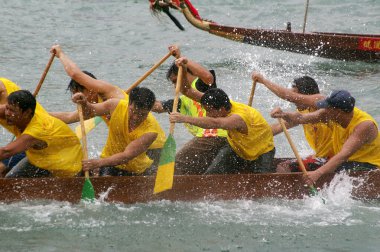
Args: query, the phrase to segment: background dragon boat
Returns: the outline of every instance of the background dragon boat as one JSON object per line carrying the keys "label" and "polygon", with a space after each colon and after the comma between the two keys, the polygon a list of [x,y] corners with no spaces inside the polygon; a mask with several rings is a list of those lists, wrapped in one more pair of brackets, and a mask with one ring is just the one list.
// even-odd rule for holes
{"label": "background dragon boat", "polygon": [[[151,1],[151,9],[155,11],[163,11],[169,15],[168,8],[170,7],[178,10],[182,12],[189,23],[199,29],[214,35],[226,38],[231,40],[254,45],[298,53],[339,60],[377,62],[380,60],[380,35],[368,34],[326,33],[328,32],[304,32],[292,32],[290,22],[284,30],[259,29],[234,27],[222,25],[201,18],[196,10],[191,4],[189,0],[182,1]],[[172,15],[170,15],[172,20],[178,25],[179,21],[174,21]],[[306,12],[304,17],[306,22]]]}

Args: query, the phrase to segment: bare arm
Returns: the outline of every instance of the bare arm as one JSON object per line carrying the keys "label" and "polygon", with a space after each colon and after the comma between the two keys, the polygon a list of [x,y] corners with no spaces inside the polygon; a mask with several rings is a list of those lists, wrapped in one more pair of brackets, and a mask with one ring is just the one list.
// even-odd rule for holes
{"label": "bare arm", "polygon": [[319,94],[310,95],[306,95],[295,92],[292,90],[284,87],[269,80],[264,78],[260,73],[256,72],[255,71],[252,75],[252,79],[257,81],[258,82],[263,84],[272,92],[279,97],[290,102],[306,106],[313,108],[316,108],[316,102],[325,98],[323,95]]}
{"label": "bare arm", "polygon": [[97,116],[110,115],[117,106],[120,101],[120,99],[109,99],[104,102],[95,104],[89,103],[86,98],[82,93],[75,93],[72,98],[73,102],[81,105],[83,109],[84,118],[87,119]]}
{"label": "bare arm", "polygon": [[5,104],[7,100],[7,92],[5,86],[1,80],[0,83],[0,104]]}
{"label": "bare arm", "polygon": [[[198,63],[188,59],[187,62],[187,66],[188,70],[190,70],[193,75],[199,78],[205,83],[209,85],[211,85],[215,82],[214,77],[208,70]],[[178,45],[170,45],[168,49],[175,58],[178,59],[184,56],[182,56]]]}
{"label": "bare arm", "polygon": [[79,121],[79,116],[77,111],[72,111],[74,112],[49,112],[50,115],[59,119],[67,124],[69,124],[74,123]]}
{"label": "bare arm", "polygon": [[308,176],[312,182],[316,182],[323,174],[334,172],[337,168],[340,165],[348,160],[350,156],[351,156],[361,148],[362,146],[375,140],[378,134],[378,129],[373,122],[369,121],[365,121],[356,126],[353,132],[348,138],[344,144],[340,152],[334,156],[324,165],[317,170],[312,172],[308,172]]}
{"label": "bare arm", "polygon": [[243,119],[239,116],[235,114],[227,117],[220,117],[216,118],[210,117],[196,117],[186,116],[176,112],[170,114],[170,122],[175,123],[187,123],[203,128],[207,129],[218,128],[227,130],[231,130],[235,129],[242,133],[247,133],[248,129]]}
{"label": "bare arm", "polygon": [[2,160],[10,157],[18,153],[25,151],[33,146],[37,144],[46,144],[46,143],[31,136],[26,134],[23,134],[14,141],[5,146],[1,148],[0,149],[0,160]]}
{"label": "bare arm", "polygon": [[144,153],[155,140],[158,134],[156,133],[150,132],[143,135],[139,138],[133,141],[127,146],[123,152],[115,154],[109,157],[100,159],[92,160],[83,160],[83,170],[88,170],[96,168],[119,165],[124,164],[141,154]]}
{"label": "bare arm", "polygon": [[210,72],[209,70],[205,68],[201,65],[200,64],[188,59],[187,68],[189,70],[192,72],[194,76],[196,76],[202,80],[205,84],[212,85],[214,82],[214,77]]}
{"label": "bare arm", "polygon": [[276,109],[272,110],[271,115],[274,118],[281,118],[288,122],[291,125],[305,124],[312,123],[317,123],[322,122],[326,123],[329,121],[328,114],[326,109],[320,109],[311,113],[302,114],[298,112],[284,112],[279,108],[274,108]]}
{"label": "bare arm", "polygon": [[59,45],[52,46],[51,52],[55,54],[60,60],[63,65],[66,72],[72,79],[79,83],[86,88],[94,91],[103,97],[108,98],[106,99],[113,98],[119,98],[121,99],[125,97],[122,91],[113,85],[105,81],[95,79],[88,75],[83,72],[62,50]]}
{"label": "bare arm", "polygon": [[187,66],[188,60],[185,58],[180,58],[176,60],[177,67],[178,66],[182,66],[183,68],[183,76],[182,80],[181,91],[184,95],[195,101],[200,102],[201,98],[203,95],[203,93],[195,89],[191,88],[191,82],[190,84],[187,80]]}
{"label": "bare arm", "polygon": [[[283,132],[283,131],[282,127],[280,123],[275,123],[270,125],[271,127],[273,136],[274,136]],[[298,124],[285,121],[285,127],[288,129],[292,128],[298,125]]]}
{"label": "bare arm", "polygon": [[7,105],[4,104],[0,105],[0,118],[4,119],[5,117],[5,110],[6,106]]}
{"label": "bare arm", "polygon": [[164,108],[161,101],[155,101],[154,105],[151,111],[152,111],[156,113],[162,113],[167,112]]}

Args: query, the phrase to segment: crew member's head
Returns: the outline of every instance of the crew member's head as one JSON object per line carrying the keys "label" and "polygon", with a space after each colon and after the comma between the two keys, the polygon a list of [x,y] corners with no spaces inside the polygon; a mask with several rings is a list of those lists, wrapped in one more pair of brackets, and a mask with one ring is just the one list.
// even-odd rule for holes
{"label": "crew member's head", "polygon": [[318,102],[317,103],[317,107],[320,109],[326,109],[328,110],[328,114],[334,116],[338,115],[342,113],[350,113],[354,110],[355,104],[355,98],[351,96],[351,95],[348,91],[344,90],[335,90],[325,99]]}
{"label": "crew member's head", "polygon": [[215,88],[207,90],[202,97],[200,102],[201,104],[205,109],[207,113],[207,116],[212,117],[227,117],[231,109],[232,105],[228,96],[222,89],[216,88]]}
{"label": "crew member's head", "polygon": [[[78,92],[82,92],[86,97],[88,102],[93,103],[97,103],[98,101],[98,95],[96,91],[94,90],[90,90],[85,87],[76,81],[72,79],[71,79],[68,85],[67,90],[68,90],[72,93],[70,94],[74,94]],[[82,72],[94,79],[96,79],[96,77],[91,73],[87,71],[84,71]]]}
{"label": "crew member's head", "polygon": [[149,89],[147,88],[141,87],[137,87],[133,89],[132,90],[129,95],[129,119],[135,121],[140,122],[140,123],[146,119],[154,104],[156,100],[155,94]]}
{"label": "crew member's head", "polygon": [[[214,78],[214,83],[210,85],[208,85],[199,79],[196,81],[194,86],[191,87],[194,88],[203,93],[212,88],[216,88],[217,87],[216,83],[215,79],[216,80],[215,72],[212,70],[210,70],[210,71]],[[177,65],[176,65],[174,61],[168,70],[166,76],[167,80],[171,81],[175,87],[176,84],[179,69]],[[187,68],[187,75],[189,75],[189,74],[195,77],[191,70]]]}
{"label": "crew member's head", "polygon": [[19,90],[9,94],[7,99],[7,103],[5,111],[5,117],[8,125],[16,125],[27,124],[33,117],[35,112],[36,104],[36,100],[34,96],[27,90]]}
{"label": "crew member's head", "polygon": [[[311,95],[318,94],[320,93],[318,85],[314,79],[308,76],[304,76],[293,80],[292,89],[292,90],[297,93],[305,95]],[[308,107],[304,105],[297,103],[295,103],[296,106],[298,110],[303,110],[308,109]]]}

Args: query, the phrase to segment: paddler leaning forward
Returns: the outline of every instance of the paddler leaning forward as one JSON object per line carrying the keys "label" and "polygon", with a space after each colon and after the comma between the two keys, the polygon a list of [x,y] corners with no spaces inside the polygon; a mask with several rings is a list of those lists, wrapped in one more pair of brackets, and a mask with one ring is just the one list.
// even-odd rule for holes
{"label": "paddler leaning forward", "polygon": [[8,96],[7,104],[0,107],[0,118],[6,120],[7,125],[15,127],[16,140],[1,148],[0,149],[0,160],[4,159],[21,152],[26,151],[26,157],[23,159],[6,174],[6,178],[27,177],[72,177],[77,175],[81,170],[82,151],[79,140],[71,129],[62,121],[49,115],[42,107],[38,106],[34,97],[28,90],[20,90],[12,93]]}
{"label": "paddler leaning forward", "polygon": [[301,124],[322,122],[327,123],[332,127],[332,139],[334,156],[325,164],[315,171],[309,171],[305,181],[310,185],[314,183],[324,174],[344,170],[375,170],[380,168],[380,136],[377,122],[368,114],[355,106],[355,100],[347,90],[335,90],[325,99],[316,103],[319,110],[311,113],[303,114],[296,112],[283,112],[280,108],[276,108],[272,113],[272,117],[282,118],[291,123]]}
{"label": "paddler leaning forward", "polygon": [[[216,88],[210,89],[204,93],[192,88],[190,84],[184,81],[182,93],[201,104],[205,109],[207,113],[207,117],[196,117],[186,116],[176,112],[170,113],[170,121],[173,123],[188,123],[203,128],[220,128],[226,130],[228,134],[227,137],[228,142],[225,146],[221,148],[214,160],[206,171],[206,174],[231,173],[260,172],[276,172],[273,163],[275,152],[271,127],[257,110],[244,104],[231,101],[223,90]],[[176,64],[186,67],[187,59],[183,57],[176,60]],[[183,71],[185,76],[187,71]],[[186,80],[186,76],[182,79]]]}
{"label": "paddler leaning forward", "polygon": [[[0,105],[4,105],[7,104],[7,99],[9,94],[16,91],[21,89],[17,84],[8,79],[1,77],[0,80]],[[4,177],[7,172],[22,159],[26,156],[25,152],[22,152],[17,154],[6,159],[0,161],[0,177]],[[16,129],[15,127],[11,125],[7,125],[5,118],[0,118],[0,125],[6,129],[9,132],[15,136],[16,135],[15,131]]]}
{"label": "paddler leaning forward", "polygon": [[[66,72],[71,79],[68,86],[68,90],[73,94],[80,92],[84,94],[89,103],[99,103],[112,98],[123,99],[128,100],[128,95],[119,87],[104,80],[96,79],[94,75],[88,72],[81,70],[63,51],[60,45],[53,45],[50,52],[55,54],[62,64]],[[153,144],[149,148],[147,152],[148,156],[154,161],[154,165],[151,170],[152,173],[158,165],[161,150],[165,142],[166,137],[164,131],[161,131]],[[79,122],[79,117],[77,111],[71,112],[51,112],[50,114],[60,119],[66,123]],[[102,118],[109,127],[111,115],[109,114],[104,114]],[[149,120],[155,120],[154,116],[150,113],[148,114]]]}
{"label": "paddler leaning forward", "polygon": [[84,171],[100,168],[99,176],[121,176],[144,175],[149,169],[153,162],[147,155],[147,151],[162,130],[157,120],[152,117],[148,116],[155,102],[155,96],[153,92],[146,88],[135,87],[131,92],[127,99],[109,99],[103,103],[92,104],[87,101],[85,96],[81,93],[74,94],[73,98],[73,102],[82,105],[85,117],[89,117],[100,116],[110,114],[111,118],[109,122],[109,131],[107,141],[99,159],[95,159],[83,160],[82,165]]}

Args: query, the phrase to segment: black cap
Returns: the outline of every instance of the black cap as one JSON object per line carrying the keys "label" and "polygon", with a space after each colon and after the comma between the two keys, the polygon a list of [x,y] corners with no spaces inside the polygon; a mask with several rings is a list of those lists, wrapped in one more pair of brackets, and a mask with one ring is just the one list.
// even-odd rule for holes
{"label": "black cap", "polygon": [[354,109],[355,105],[355,100],[348,91],[344,90],[334,90],[330,95],[330,96],[325,99],[320,101],[316,104],[318,108],[329,108],[327,107],[339,109],[345,112],[350,112]]}

